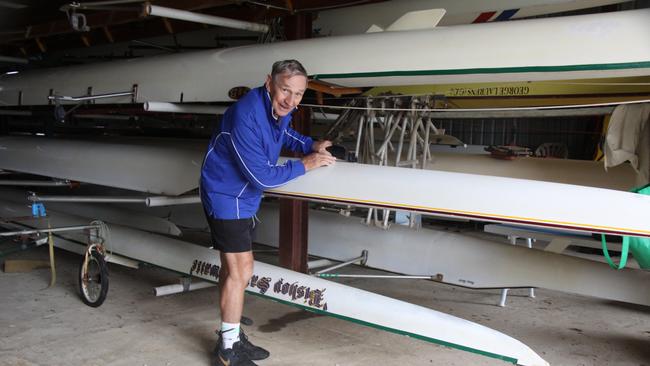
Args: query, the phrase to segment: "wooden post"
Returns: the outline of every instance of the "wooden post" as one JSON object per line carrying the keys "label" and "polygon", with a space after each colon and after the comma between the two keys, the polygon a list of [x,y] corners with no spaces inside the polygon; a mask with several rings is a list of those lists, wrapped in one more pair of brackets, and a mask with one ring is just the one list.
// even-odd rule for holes
{"label": "wooden post", "polygon": [[86,34],[80,36],[81,40],[85,47],[89,47],[91,46],[90,39]]}
{"label": "wooden post", "polygon": [[[279,249],[280,265],[286,268],[303,273],[307,273],[308,225],[308,202],[295,200],[281,199],[280,202]],[[285,31],[287,40],[307,38],[311,37],[311,14],[302,14],[289,16],[284,18]],[[311,120],[310,111],[304,108],[300,108],[293,115],[292,127],[298,132],[304,135],[309,135],[309,128]],[[304,66],[308,68],[309,64]]]}
{"label": "wooden post", "polygon": [[306,273],[307,269],[308,229],[308,202],[294,200],[280,199],[280,243],[279,247],[280,265],[286,268],[302,273]]}
{"label": "wooden post", "polygon": [[47,49],[43,41],[38,37],[36,37],[35,40],[37,46],[41,53],[46,53]]}
{"label": "wooden post", "polygon": [[[311,38],[312,20],[312,13],[298,13],[298,14],[287,16],[283,18],[285,34],[287,40],[293,40]],[[305,65],[305,66],[309,72],[309,65]]]}
{"label": "wooden post", "polygon": [[[307,272],[308,230],[308,202],[298,200],[280,199],[279,250],[280,265],[286,268],[303,273]],[[293,128],[297,131],[305,135],[309,135],[309,127],[311,116],[311,112],[307,109],[301,108],[293,114]],[[298,156],[301,154],[292,154]]]}
{"label": "wooden post", "polygon": [[171,23],[169,19],[167,18],[162,18],[163,23],[166,31],[167,31],[168,34],[174,34],[174,31]]}
{"label": "wooden post", "polygon": [[105,36],[109,43],[114,43],[114,39],[112,34],[108,26],[105,26],[102,28]]}

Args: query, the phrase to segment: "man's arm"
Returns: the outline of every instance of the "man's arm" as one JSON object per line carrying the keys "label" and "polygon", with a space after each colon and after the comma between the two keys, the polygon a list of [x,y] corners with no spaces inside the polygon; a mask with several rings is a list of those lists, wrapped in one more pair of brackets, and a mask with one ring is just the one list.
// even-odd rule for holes
{"label": "man's arm", "polygon": [[306,171],[309,171],[316,168],[324,166],[328,166],[334,164],[337,159],[330,154],[326,154],[315,152],[302,158],[301,160],[303,164]]}
{"label": "man's arm", "polygon": [[288,127],[285,131],[284,147],[296,152],[300,152],[306,155],[313,152],[317,152],[322,154],[331,155],[329,151],[326,150],[327,147],[332,146],[332,142],[327,140],[315,141],[310,137],[301,134]]}
{"label": "man's arm", "polygon": [[[241,171],[251,183],[259,189],[263,190],[280,186],[299,176],[304,174],[306,171],[305,167],[300,160],[291,160],[282,165],[274,165],[274,163],[269,162],[263,150],[263,143],[257,132],[253,130],[251,121],[247,120],[242,120],[234,125],[233,129],[230,135],[229,149],[235,158]],[[244,118],[253,118],[250,116],[241,116]]]}
{"label": "man's arm", "polygon": [[314,141],[309,137],[301,134],[289,127],[287,127],[283,133],[285,134],[283,141],[283,145],[284,147],[293,151],[302,153],[306,155],[312,152]]}
{"label": "man's arm", "polygon": [[332,142],[328,140],[321,140],[313,142],[312,147],[312,151],[315,152],[327,155],[333,155],[326,149],[331,146],[332,146]]}

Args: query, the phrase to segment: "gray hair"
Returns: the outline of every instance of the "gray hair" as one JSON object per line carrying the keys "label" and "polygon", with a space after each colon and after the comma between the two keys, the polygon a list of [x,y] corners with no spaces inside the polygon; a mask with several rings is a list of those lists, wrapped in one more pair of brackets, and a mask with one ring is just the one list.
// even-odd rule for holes
{"label": "gray hair", "polygon": [[276,61],[272,66],[271,76],[275,82],[277,75],[289,74],[288,76],[302,75],[303,76],[308,77],[307,72],[304,67],[299,61],[291,59],[292,60],[288,60]]}

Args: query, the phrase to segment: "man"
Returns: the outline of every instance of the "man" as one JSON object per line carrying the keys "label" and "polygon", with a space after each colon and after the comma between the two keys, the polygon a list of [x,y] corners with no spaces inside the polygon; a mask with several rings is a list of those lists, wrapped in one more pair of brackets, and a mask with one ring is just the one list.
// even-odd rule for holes
{"label": "man", "polygon": [[[245,366],[256,365],[250,360],[260,360],[269,356],[268,351],[252,344],[240,329],[245,290],[253,273],[252,235],[255,225],[255,214],[259,207],[263,190],[282,185],[312,169],[333,164],[336,159],[325,149],[331,145],[331,141],[315,141],[298,133],[289,127],[292,112],[297,108],[307,88],[307,74],[303,66],[295,59],[275,62],[264,85],[252,90],[226,111],[220,126],[211,139],[202,167],[200,187],[202,203],[209,223],[214,247],[219,250],[222,265],[219,279],[221,320],[220,340],[215,348],[212,365]],[[278,166],[277,161],[283,147],[306,155],[300,160],[293,160]]]}

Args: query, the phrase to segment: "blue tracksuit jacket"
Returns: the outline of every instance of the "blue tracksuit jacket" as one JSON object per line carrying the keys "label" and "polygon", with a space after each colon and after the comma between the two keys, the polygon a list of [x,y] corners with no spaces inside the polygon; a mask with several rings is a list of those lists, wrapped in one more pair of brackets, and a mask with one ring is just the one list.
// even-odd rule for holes
{"label": "blue tracksuit jacket", "polygon": [[252,90],[227,110],[223,117],[221,126],[211,138],[201,171],[200,186],[201,199],[205,210],[211,216],[218,219],[240,219],[253,217],[258,210],[263,190],[280,186],[305,173],[304,166],[300,160],[290,161],[282,165],[276,165],[281,151],[282,147],[299,152],[307,153],[311,152],[313,140],[298,133],[289,127],[292,114],[276,119],[273,115],[271,98],[264,86]]}

